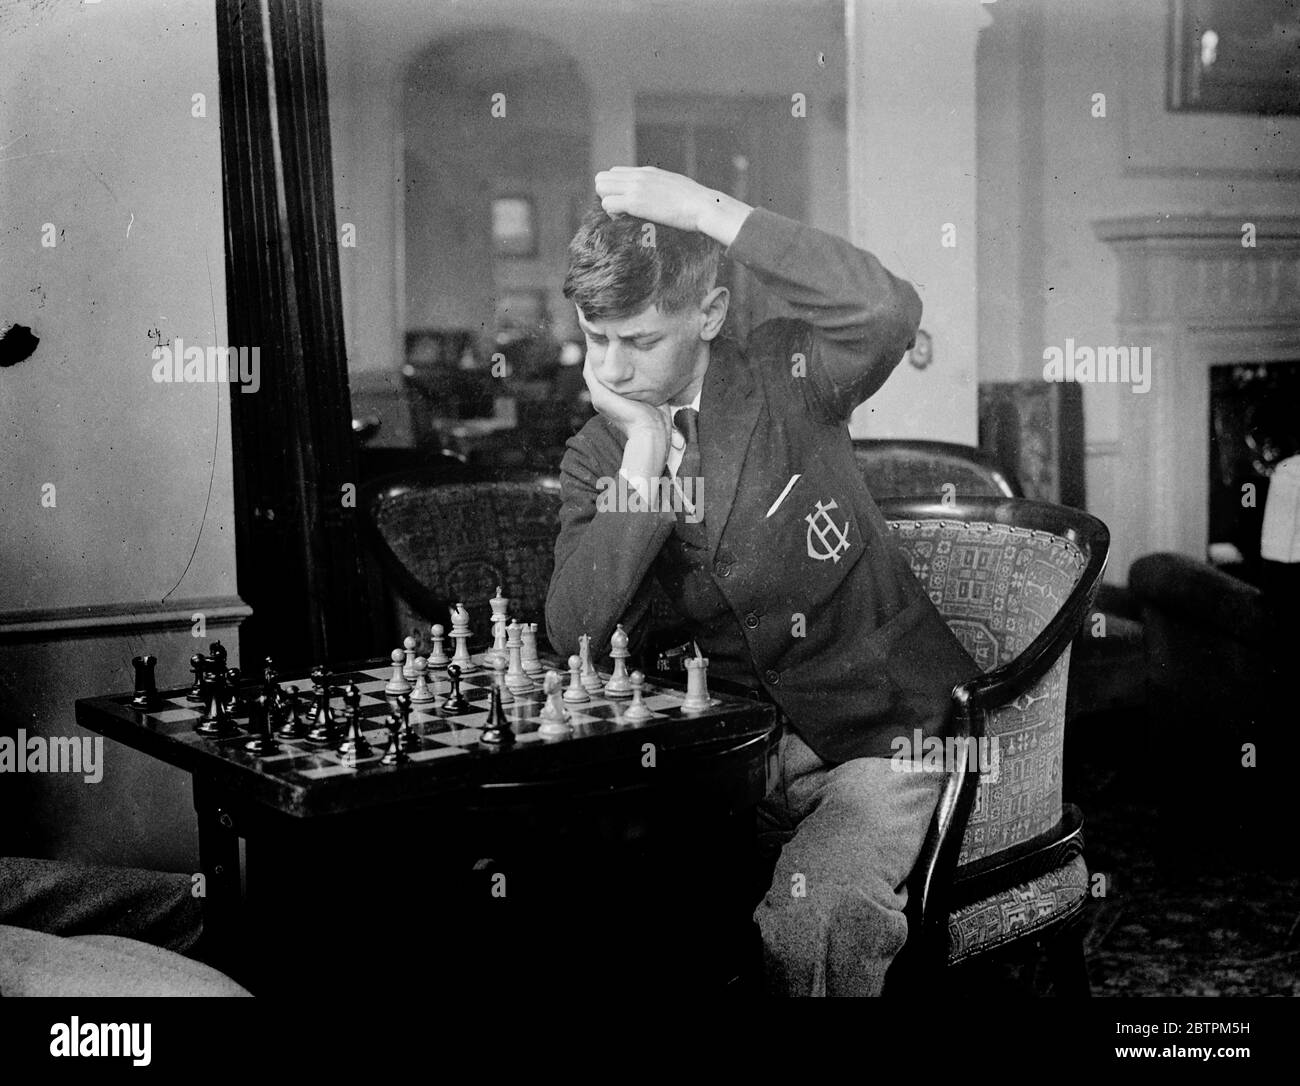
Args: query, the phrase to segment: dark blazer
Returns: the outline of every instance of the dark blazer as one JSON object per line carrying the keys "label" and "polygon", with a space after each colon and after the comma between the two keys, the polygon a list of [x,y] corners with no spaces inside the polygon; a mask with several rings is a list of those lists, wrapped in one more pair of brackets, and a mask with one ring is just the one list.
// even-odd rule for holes
{"label": "dark blazer", "polygon": [[[862,756],[890,756],[893,737],[940,733],[947,721],[951,688],[979,671],[930,601],[896,546],[856,464],[846,423],[854,408],[879,388],[910,345],[920,321],[920,300],[911,286],[891,275],[873,256],[840,239],[757,208],[727,252],[791,305],[798,318],[773,320],[756,329],[743,352],[729,339],[715,341],[703,387],[698,424],[704,513],[710,564],[702,567],[734,616],[735,626],[714,645],[700,641],[706,656],[741,644],[753,673],[815,753],[832,764]],[[561,526],[546,611],[549,640],[563,652],[585,631],[603,654],[617,622],[638,636],[648,616],[650,577],[655,575],[689,617],[691,579],[666,575],[662,551],[676,524],[673,511],[622,511],[596,506],[605,481],[618,476],[625,438],[599,415],[570,440],[562,464]]]}

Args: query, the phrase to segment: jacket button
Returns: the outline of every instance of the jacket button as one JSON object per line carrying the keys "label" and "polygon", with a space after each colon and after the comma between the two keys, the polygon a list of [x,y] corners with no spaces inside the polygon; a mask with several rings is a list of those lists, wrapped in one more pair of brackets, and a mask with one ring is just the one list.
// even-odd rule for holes
{"label": "jacket button", "polygon": [[767,682],[772,685],[779,685],[780,681],[780,676],[779,672],[773,669],[769,669],[764,672],[764,677]]}
{"label": "jacket button", "polygon": [[753,611],[745,615],[744,622],[745,627],[751,630],[756,629],[760,623],[759,617]]}
{"label": "jacket button", "polygon": [[722,560],[715,562],[714,571],[718,577],[728,577],[731,573],[732,567],[729,562]]}

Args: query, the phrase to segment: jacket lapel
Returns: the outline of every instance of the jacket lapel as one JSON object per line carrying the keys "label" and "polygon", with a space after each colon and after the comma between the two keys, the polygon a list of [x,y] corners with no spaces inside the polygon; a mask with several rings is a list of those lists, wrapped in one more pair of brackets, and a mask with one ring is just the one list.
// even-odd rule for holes
{"label": "jacket lapel", "polygon": [[731,338],[715,340],[701,396],[699,420],[699,435],[704,509],[710,557],[716,552],[738,490],[738,484],[750,441],[762,406],[762,399],[746,358]]}

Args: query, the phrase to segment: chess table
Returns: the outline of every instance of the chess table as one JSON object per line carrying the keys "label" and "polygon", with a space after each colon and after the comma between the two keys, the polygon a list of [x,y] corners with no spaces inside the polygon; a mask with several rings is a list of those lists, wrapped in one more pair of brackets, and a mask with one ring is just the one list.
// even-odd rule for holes
{"label": "chess table", "polygon": [[[505,708],[517,739],[503,748],[479,742],[490,695],[491,672],[480,666],[461,680],[471,711],[450,718],[417,704],[411,713],[412,743],[405,763],[385,766],[388,662],[370,661],[333,669],[331,709],[343,719],[343,688],[354,682],[362,693],[361,724],[373,748],[366,758],[348,758],[302,739],[282,739],[270,755],[249,753],[246,708],[234,715],[240,732],[218,740],[194,731],[202,710],[185,689],[162,691],[151,709],[133,709],[130,693],[78,700],[75,713],[81,725],[191,774],[203,876],[205,933],[214,961],[256,991],[282,991],[285,984],[338,985],[374,979],[363,963],[410,961],[412,954],[325,956],[285,969],[285,937],[295,945],[332,945],[350,916],[384,911],[404,916],[440,900],[467,923],[496,930],[494,968],[507,969],[543,930],[565,944],[622,937],[618,925],[568,924],[576,912],[607,917],[602,892],[616,884],[630,888],[621,860],[619,878],[605,878],[610,855],[655,855],[681,876],[728,883],[704,899],[706,908],[740,893],[740,855],[752,846],[754,808],[764,794],[777,723],[772,705],[714,689],[707,710],[683,712],[684,685],[658,676],[645,682],[645,703],[654,717],[636,724],[623,719],[628,700],[593,695],[591,702],[569,705],[571,733],[558,739],[538,734],[541,687]],[[431,944],[423,937],[424,960],[444,964],[457,947]],[[310,679],[282,675],[279,685],[309,692]],[[658,890],[639,883],[626,894],[648,903]],[[477,950],[460,967],[477,975],[483,962]],[[566,902],[577,879],[583,883],[582,902]],[[240,689],[251,700],[261,685],[249,679]],[[640,925],[662,927],[657,914]]]}

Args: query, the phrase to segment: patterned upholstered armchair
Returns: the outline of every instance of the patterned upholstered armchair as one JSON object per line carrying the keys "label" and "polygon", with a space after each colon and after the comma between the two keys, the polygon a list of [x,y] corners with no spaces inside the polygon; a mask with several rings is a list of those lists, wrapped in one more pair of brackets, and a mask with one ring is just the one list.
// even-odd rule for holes
{"label": "patterned upholstered armchair", "polygon": [[382,478],[363,487],[361,501],[367,543],[393,596],[393,630],[408,631],[417,626],[427,636],[430,624],[449,625],[449,608],[459,600],[467,608],[477,644],[486,642],[491,628],[489,600],[499,587],[511,601],[510,615],[539,623],[539,645],[545,648],[544,600],[551,575],[560,501],[559,477],[523,473],[489,476],[455,464],[414,470]]}
{"label": "patterned upholstered armchair", "polygon": [[890,994],[931,986],[943,968],[968,964],[1032,938],[1045,947],[1057,994],[1089,993],[1082,943],[1089,874],[1082,854],[1081,814],[1061,800],[1066,691],[1072,640],[1091,607],[1109,550],[1109,532],[1098,519],[1075,509],[1020,499],[972,498],[949,505],[901,498],[880,503],[893,537],[931,598],[984,674],[954,689],[953,729],[957,744],[968,742],[986,757],[959,756],[945,787],[910,887],[911,938],[890,976]]}
{"label": "patterned upholstered armchair", "polygon": [[949,442],[893,439],[860,439],[853,442],[854,454],[873,497],[878,501],[889,498],[930,496],[935,499],[943,497],[947,486],[953,487],[953,497],[972,497],[991,496],[1024,497],[1023,492],[1013,474],[999,465],[994,457],[974,447]]}

